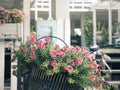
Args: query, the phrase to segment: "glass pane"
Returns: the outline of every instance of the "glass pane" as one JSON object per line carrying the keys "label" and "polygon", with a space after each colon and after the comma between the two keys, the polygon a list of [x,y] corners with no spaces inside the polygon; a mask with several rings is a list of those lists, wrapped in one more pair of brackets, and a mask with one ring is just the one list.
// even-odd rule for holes
{"label": "glass pane", "polygon": [[23,0],[0,0],[0,6],[1,6],[6,9],[14,9],[12,8],[22,9],[23,5],[23,3],[22,5]]}

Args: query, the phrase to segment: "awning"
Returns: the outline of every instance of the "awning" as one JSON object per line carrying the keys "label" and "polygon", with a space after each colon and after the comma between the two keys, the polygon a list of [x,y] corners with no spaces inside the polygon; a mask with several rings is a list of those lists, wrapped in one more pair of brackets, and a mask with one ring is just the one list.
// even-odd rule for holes
{"label": "awning", "polygon": [[120,2],[118,1],[111,1],[113,2],[107,1],[100,1],[98,2],[90,8],[95,9],[109,9],[111,5],[111,9],[120,9]]}

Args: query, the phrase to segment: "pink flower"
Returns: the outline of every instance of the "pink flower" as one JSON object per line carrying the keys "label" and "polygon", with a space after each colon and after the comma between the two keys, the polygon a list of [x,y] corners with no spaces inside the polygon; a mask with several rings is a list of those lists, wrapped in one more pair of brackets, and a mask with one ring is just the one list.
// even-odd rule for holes
{"label": "pink flower", "polygon": [[65,52],[69,51],[70,49],[70,47],[68,46],[64,46],[63,49]]}
{"label": "pink flower", "polygon": [[31,45],[35,42],[32,40],[29,41],[30,45]]}
{"label": "pink flower", "polygon": [[44,49],[45,47],[45,43],[42,42],[39,46],[39,48]]}
{"label": "pink flower", "polygon": [[89,56],[87,57],[90,62],[92,62],[94,60]]}
{"label": "pink flower", "polygon": [[38,40],[37,43],[39,46],[42,42],[42,40]]}
{"label": "pink flower", "polygon": [[59,45],[56,44],[55,50],[56,48],[56,50],[60,50],[61,49]]}
{"label": "pink flower", "polygon": [[99,77],[100,75],[101,77],[101,72],[99,68],[97,72]]}
{"label": "pink flower", "polygon": [[49,43],[50,41],[50,37],[47,36],[45,39],[46,43]]}
{"label": "pink flower", "polygon": [[92,74],[91,78],[90,78],[93,83],[95,80],[94,74],[93,76]]}
{"label": "pink flower", "polygon": [[90,64],[89,67],[90,69],[94,68],[93,64]]}
{"label": "pink flower", "polygon": [[32,46],[32,52],[35,52],[36,50],[36,46]]}
{"label": "pink flower", "polygon": [[98,84],[95,86],[98,90],[101,86],[101,84]]}
{"label": "pink flower", "polygon": [[58,51],[54,50],[50,52],[51,57],[56,57],[57,53],[57,52]]}
{"label": "pink flower", "polygon": [[93,60],[94,58],[95,60],[95,54],[91,54],[87,56],[87,57],[91,63]]}
{"label": "pink flower", "polygon": [[25,54],[28,50],[28,48],[27,47],[23,47],[23,51]]}
{"label": "pink flower", "polygon": [[57,64],[56,60],[52,60],[54,61],[51,61],[51,65],[52,67],[56,67],[57,65]]}
{"label": "pink flower", "polygon": [[81,51],[82,49],[78,46],[74,47],[78,50],[76,51]]}
{"label": "pink flower", "polygon": [[72,67],[73,66],[75,66],[75,64],[74,60],[71,60]]}
{"label": "pink flower", "polygon": [[35,59],[35,55],[32,53],[30,53],[30,57],[31,59]]}
{"label": "pink flower", "polygon": [[86,50],[85,53],[85,55],[87,58],[90,54],[90,52]]}
{"label": "pink flower", "polygon": [[74,47],[71,49],[72,53],[73,54],[77,52],[77,49]]}
{"label": "pink flower", "polygon": [[98,65],[96,61],[94,61],[89,65],[90,69],[95,68],[97,72],[99,69],[98,70]]}
{"label": "pink flower", "polygon": [[78,65],[82,65],[82,60],[78,59],[75,61],[76,65],[80,66]]}
{"label": "pink flower", "polygon": [[102,84],[106,81],[104,80],[106,79],[102,78],[101,83]]}
{"label": "pink flower", "polygon": [[93,61],[93,65],[97,70],[98,66],[98,65],[96,61]]}
{"label": "pink flower", "polygon": [[58,51],[57,54],[58,55],[62,57],[66,56],[65,55],[65,53],[61,51]]}
{"label": "pink flower", "polygon": [[88,57],[90,54],[90,52],[84,48],[82,48],[82,50],[86,57]]}
{"label": "pink flower", "polygon": [[82,47],[82,51],[85,51],[87,49],[83,48]]}
{"label": "pink flower", "polygon": [[45,44],[42,40],[38,40],[37,42],[40,49],[44,49],[45,48]]}
{"label": "pink flower", "polygon": [[36,34],[33,32],[30,36],[30,41],[29,42],[31,46],[35,41],[36,39]]}
{"label": "pink flower", "polygon": [[71,66],[67,66],[66,69],[67,72],[71,73],[73,71],[73,67]]}

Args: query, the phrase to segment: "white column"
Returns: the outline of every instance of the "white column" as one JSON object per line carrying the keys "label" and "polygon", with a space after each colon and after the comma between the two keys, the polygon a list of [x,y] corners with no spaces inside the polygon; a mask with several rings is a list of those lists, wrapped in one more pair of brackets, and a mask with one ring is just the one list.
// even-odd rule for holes
{"label": "white column", "polygon": [[[63,28],[64,24],[63,22],[65,21],[61,18],[58,18],[57,21],[57,33],[56,31],[57,35],[56,35],[59,39],[60,37],[63,41],[64,39],[64,26]],[[63,43],[61,41],[57,40],[57,44],[60,44],[58,45],[63,46]]]}
{"label": "white column", "polygon": [[35,14],[35,21],[38,20],[38,15],[37,4],[37,0],[35,0],[35,12],[34,10]]}
{"label": "white column", "polygon": [[94,9],[93,12],[93,45],[94,45],[98,44],[96,42],[96,28],[97,30],[96,25],[96,9]]}
{"label": "white column", "polygon": [[120,22],[120,9],[118,9],[118,22]]}
{"label": "white column", "polygon": [[24,40],[25,42],[27,40],[27,36],[31,35],[30,34],[30,1],[28,0],[23,0],[23,10],[25,14],[23,26],[25,27],[23,27],[24,33],[23,32],[24,35]]}
{"label": "white column", "polygon": [[65,22],[65,43],[66,41],[67,45],[70,45],[70,32],[71,34],[70,27],[70,19],[66,19]]}
{"label": "white column", "polygon": [[109,33],[108,31],[109,37],[109,44],[112,44],[112,12],[111,5],[112,1],[110,0],[110,6],[108,12],[108,18],[109,22],[108,20],[109,24],[108,27],[109,25]]}
{"label": "white column", "polygon": [[[17,90],[17,77],[12,74],[13,73],[13,69],[11,69],[11,90]],[[13,63],[11,63],[11,65],[12,67]],[[14,65],[15,65],[16,64],[14,64]]]}
{"label": "white column", "polygon": [[49,0],[49,19],[53,18],[52,17],[52,12],[51,14],[52,11],[51,4],[52,6],[51,1],[52,0]]}
{"label": "white column", "polygon": [[4,49],[5,47],[4,48],[5,44],[4,46],[4,40],[0,40],[0,90],[4,90],[4,70],[5,60],[5,56],[4,58],[5,53]]}
{"label": "white column", "polygon": [[58,37],[59,37],[65,41],[69,46],[70,43],[70,25],[69,10],[69,6],[68,1],[70,0],[56,0],[56,12],[57,26],[57,31]]}
{"label": "white column", "polygon": [[17,65],[17,62],[12,62],[11,65],[11,90],[17,90],[17,77],[13,75],[13,72],[14,68],[13,70],[12,65],[16,65],[15,64]]}

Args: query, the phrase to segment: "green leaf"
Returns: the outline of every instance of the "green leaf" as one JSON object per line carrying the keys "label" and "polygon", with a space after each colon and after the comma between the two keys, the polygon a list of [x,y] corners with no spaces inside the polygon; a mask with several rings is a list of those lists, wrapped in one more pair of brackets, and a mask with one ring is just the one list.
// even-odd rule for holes
{"label": "green leaf", "polygon": [[68,82],[71,84],[73,84],[75,82],[72,78],[68,78]]}

